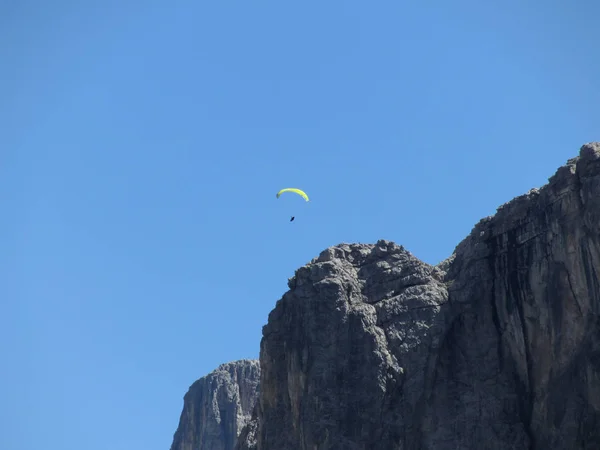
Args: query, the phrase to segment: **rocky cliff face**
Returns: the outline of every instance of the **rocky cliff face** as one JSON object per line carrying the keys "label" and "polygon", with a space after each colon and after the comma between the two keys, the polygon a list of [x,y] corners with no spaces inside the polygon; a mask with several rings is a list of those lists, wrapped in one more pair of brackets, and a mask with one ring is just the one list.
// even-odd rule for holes
{"label": "rocky cliff face", "polygon": [[471,449],[600,450],[600,144],[583,145],[579,156],[560,168],[544,187],[517,198],[499,208],[495,215],[481,220],[448,260],[434,267],[421,262],[402,247],[383,240],[374,245],[346,244],[331,247],[289,279],[289,291],[278,301],[263,331],[260,354],[260,392],[251,418],[240,434],[236,448],[243,450],[356,450],[379,449],[420,450]]}
{"label": "rocky cliff face", "polygon": [[431,358],[436,352],[444,326],[443,306],[448,299],[441,272],[421,262],[401,247],[382,240],[375,245],[341,245],[327,250],[309,265],[300,269],[289,283],[290,290],[277,304],[264,328],[261,348],[262,390],[257,410],[257,443],[259,449],[331,449],[396,448],[418,432],[417,411],[424,407],[422,397],[427,375],[435,365]]}
{"label": "rocky cliff face", "polygon": [[484,448],[545,449],[600,449],[600,143],[584,145],[578,157],[559,169],[546,186],[517,198],[500,208],[494,217],[482,220],[458,247],[448,264],[446,280],[449,294],[450,319],[433,377],[438,380],[428,396],[428,409],[422,420],[423,433],[419,448],[452,448],[444,440],[459,443],[461,448],[476,448],[478,442],[485,442]]}
{"label": "rocky cliff face", "polygon": [[175,434],[171,450],[232,450],[244,425],[248,423],[259,392],[258,387],[260,372],[258,361],[254,360],[241,360],[219,366],[215,371],[195,382],[189,389],[184,398],[184,405],[178,428]]}

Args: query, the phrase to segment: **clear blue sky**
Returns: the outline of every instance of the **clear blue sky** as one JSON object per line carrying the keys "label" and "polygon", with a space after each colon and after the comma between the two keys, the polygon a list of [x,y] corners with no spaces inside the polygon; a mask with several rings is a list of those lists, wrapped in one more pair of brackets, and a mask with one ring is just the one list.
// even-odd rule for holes
{"label": "clear blue sky", "polygon": [[[600,58],[597,1],[444,1],[414,2],[304,1],[50,1],[0,0],[0,191],[4,215],[0,223],[0,355],[0,448],[8,450],[168,450],[188,385],[223,362],[258,356],[262,325],[296,269],[329,246],[342,242],[373,242],[380,238],[396,241],[426,262],[436,263],[448,256],[480,218],[494,213],[497,206],[543,183],[586,142],[600,139]],[[313,200],[307,204],[293,195],[277,200],[274,193],[288,185],[305,189]]]}

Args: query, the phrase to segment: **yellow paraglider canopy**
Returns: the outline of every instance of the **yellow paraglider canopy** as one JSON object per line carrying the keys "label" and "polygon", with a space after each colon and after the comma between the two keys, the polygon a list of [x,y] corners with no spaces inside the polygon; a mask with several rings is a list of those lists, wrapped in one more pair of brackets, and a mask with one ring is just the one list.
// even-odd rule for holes
{"label": "yellow paraglider canopy", "polygon": [[297,194],[301,196],[308,202],[309,198],[307,194],[303,191],[299,189],[295,188],[284,188],[277,193],[276,197],[278,198],[280,197],[282,193],[288,192],[292,192]]}

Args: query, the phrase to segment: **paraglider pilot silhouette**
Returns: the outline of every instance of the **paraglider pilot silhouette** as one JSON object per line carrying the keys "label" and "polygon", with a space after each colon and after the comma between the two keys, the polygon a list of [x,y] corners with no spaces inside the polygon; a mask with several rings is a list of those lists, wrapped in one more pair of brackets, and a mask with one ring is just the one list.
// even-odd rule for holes
{"label": "paraglider pilot silhouette", "polygon": [[[309,199],[309,198],[307,194],[303,191],[299,189],[295,188],[284,188],[277,193],[276,196],[278,198],[280,197],[282,193],[289,192],[295,193],[303,197],[308,203]],[[290,222],[291,222],[295,220],[295,216],[290,217]]]}

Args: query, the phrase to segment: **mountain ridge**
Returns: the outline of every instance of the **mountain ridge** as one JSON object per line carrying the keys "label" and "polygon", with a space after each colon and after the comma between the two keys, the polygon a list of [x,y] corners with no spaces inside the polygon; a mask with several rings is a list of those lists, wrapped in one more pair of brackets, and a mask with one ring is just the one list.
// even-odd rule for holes
{"label": "mountain ridge", "polygon": [[[600,142],[582,145],[579,156],[570,159],[550,177],[548,183],[500,205],[494,215],[481,219],[448,258],[433,266],[419,260],[402,246],[384,239],[372,244],[339,244],[328,248],[296,271],[288,281],[289,291],[276,303],[263,330],[260,351],[260,381],[256,383],[255,402],[225,446],[194,445],[194,450],[349,449],[516,449],[599,449],[600,441]],[[175,446],[171,450],[189,450],[193,447]]]}

